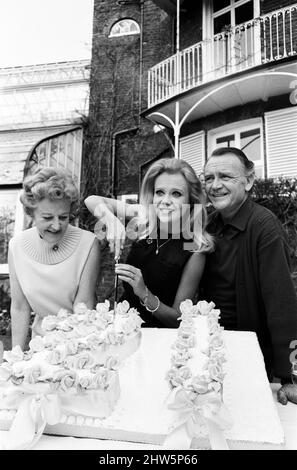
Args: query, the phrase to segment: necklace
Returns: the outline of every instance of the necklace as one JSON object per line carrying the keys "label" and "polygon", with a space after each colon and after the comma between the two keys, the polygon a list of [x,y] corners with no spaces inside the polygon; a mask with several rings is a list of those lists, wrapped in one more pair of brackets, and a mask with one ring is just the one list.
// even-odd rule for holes
{"label": "necklace", "polygon": [[168,239],[160,245],[159,244],[158,238],[156,238],[156,241],[157,247],[155,252],[157,256],[159,252],[159,250],[160,248],[165,245],[165,244],[171,240],[171,238]]}
{"label": "necklace", "polygon": [[[54,244],[52,247],[53,251],[57,251],[59,249],[59,245],[58,244]],[[39,232],[38,234],[41,240],[42,239],[43,241],[43,238],[41,234]]]}

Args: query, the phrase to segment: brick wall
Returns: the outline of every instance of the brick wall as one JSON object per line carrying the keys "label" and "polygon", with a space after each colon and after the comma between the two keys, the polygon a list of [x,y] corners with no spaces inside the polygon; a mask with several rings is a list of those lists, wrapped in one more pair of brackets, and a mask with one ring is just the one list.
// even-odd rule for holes
{"label": "brick wall", "polygon": [[[138,193],[140,180],[141,165],[168,151],[169,144],[164,135],[153,131],[153,124],[146,119],[140,117],[140,112],[147,108],[147,69],[173,54],[173,19],[151,1],[145,1],[141,13],[141,2],[119,5],[116,0],[95,0],[94,7],[93,40],[90,91],[90,106],[89,117],[86,121],[83,160],[82,192],[84,197],[90,194],[115,195]],[[106,247],[102,247],[102,263],[98,294],[100,300],[113,295],[113,261]],[[108,38],[112,24],[124,18],[130,18],[143,25],[143,36],[135,35]],[[95,220],[83,209],[81,225],[92,229]],[[114,156],[114,179],[112,179],[112,156]],[[114,134],[121,133],[113,140]],[[124,134],[122,131],[133,128]]]}
{"label": "brick wall", "polygon": [[180,18],[180,48],[181,50],[201,41],[202,39],[202,2],[198,2],[194,5],[194,1],[189,8],[185,12],[181,11]]}
{"label": "brick wall", "polygon": [[[172,55],[175,47],[175,30],[174,19],[149,0],[142,2],[138,1],[119,5],[117,0],[94,0],[93,53],[91,69],[90,98],[90,110],[89,117],[86,121],[83,163],[82,191],[84,196],[95,193],[104,195],[138,193],[141,173],[146,163],[158,157],[173,154],[163,133],[153,133],[153,124],[140,116],[147,106],[147,73],[149,68]],[[181,12],[181,25],[180,48],[183,49],[202,40],[202,2],[198,2],[194,7],[191,2],[191,9]],[[257,103],[243,108],[229,111],[184,128],[183,132],[188,133],[201,128],[213,128],[236,120],[245,119],[263,113],[269,104]],[[113,262],[106,248],[102,250],[102,265],[99,295],[100,300],[112,295],[113,285]],[[112,24],[123,18],[130,18],[143,25],[143,34],[117,38],[108,38]],[[293,3],[288,1],[265,0],[260,2],[260,15]],[[84,209],[81,225],[92,227],[93,221]],[[119,135],[113,140],[114,133],[133,128],[132,131]],[[114,157],[114,179],[112,179],[112,157]]]}
{"label": "brick wall", "polygon": [[294,2],[289,0],[260,0],[260,15],[262,15],[268,13],[272,11],[277,10],[290,5],[294,4]]}

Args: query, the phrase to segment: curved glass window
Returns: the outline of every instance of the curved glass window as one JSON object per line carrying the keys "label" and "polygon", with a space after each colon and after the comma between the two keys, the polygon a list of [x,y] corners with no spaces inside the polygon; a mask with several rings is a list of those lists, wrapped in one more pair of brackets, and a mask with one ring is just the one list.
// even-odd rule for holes
{"label": "curved glass window", "polygon": [[131,19],[122,19],[114,24],[111,29],[110,32],[109,37],[114,37],[126,35],[139,34],[140,30],[139,26],[137,22]]}

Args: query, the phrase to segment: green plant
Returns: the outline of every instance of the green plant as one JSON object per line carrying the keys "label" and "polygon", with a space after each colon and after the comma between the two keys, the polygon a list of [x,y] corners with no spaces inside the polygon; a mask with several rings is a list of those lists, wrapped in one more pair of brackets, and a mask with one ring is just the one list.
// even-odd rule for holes
{"label": "green plant", "polygon": [[280,221],[287,235],[289,244],[292,268],[293,272],[297,271],[297,178],[279,177],[280,178],[261,179],[257,179],[254,184],[252,192],[252,196],[254,201],[266,207],[276,215]]}

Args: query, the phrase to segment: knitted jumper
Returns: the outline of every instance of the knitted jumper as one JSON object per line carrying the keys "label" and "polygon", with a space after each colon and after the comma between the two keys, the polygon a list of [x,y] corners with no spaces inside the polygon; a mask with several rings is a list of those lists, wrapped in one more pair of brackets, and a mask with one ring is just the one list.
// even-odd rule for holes
{"label": "knitted jumper", "polygon": [[11,257],[20,286],[32,310],[36,315],[33,327],[34,334],[42,334],[40,327],[42,318],[48,315],[56,315],[61,308],[72,310],[84,267],[95,239],[94,234],[76,227],[69,225],[61,241],[56,245],[52,246],[40,238],[36,227],[23,231],[11,239],[9,246]]}

